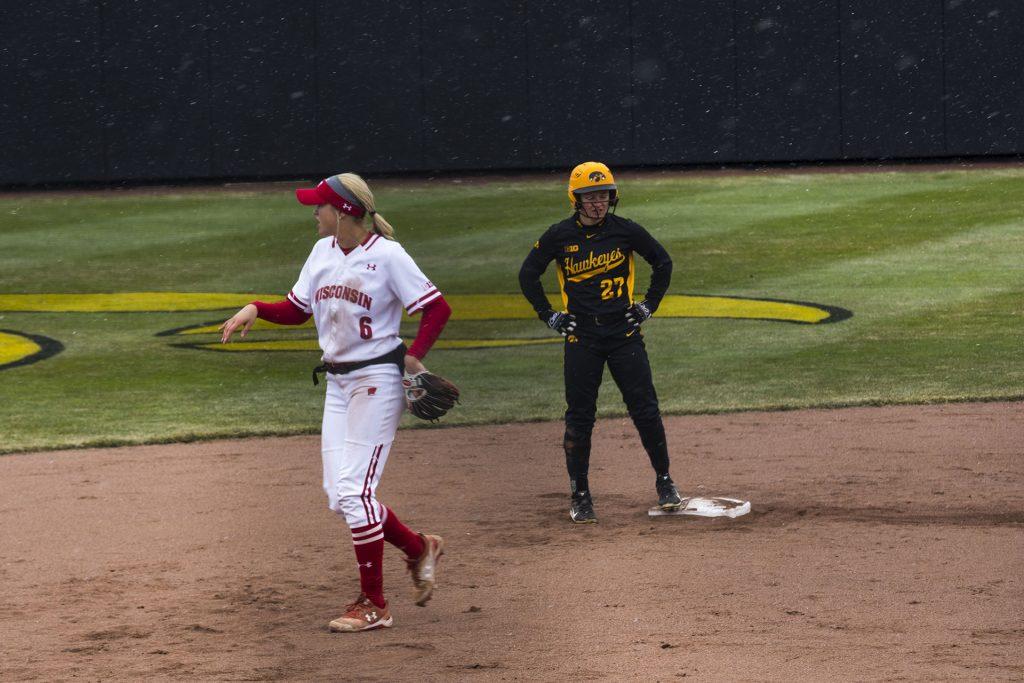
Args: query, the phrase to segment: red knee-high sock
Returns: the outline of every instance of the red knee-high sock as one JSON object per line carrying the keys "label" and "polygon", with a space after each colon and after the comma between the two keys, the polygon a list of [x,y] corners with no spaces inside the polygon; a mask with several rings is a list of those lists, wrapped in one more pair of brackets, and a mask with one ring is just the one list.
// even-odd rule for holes
{"label": "red knee-high sock", "polygon": [[386,604],[383,594],[383,550],[384,538],[382,525],[378,523],[351,529],[354,548],[359,568],[361,590],[374,605],[383,608]]}
{"label": "red knee-high sock", "polygon": [[386,512],[383,527],[384,540],[400,549],[410,558],[418,558],[422,556],[425,548],[421,537],[402,523],[391,509],[385,506]]}

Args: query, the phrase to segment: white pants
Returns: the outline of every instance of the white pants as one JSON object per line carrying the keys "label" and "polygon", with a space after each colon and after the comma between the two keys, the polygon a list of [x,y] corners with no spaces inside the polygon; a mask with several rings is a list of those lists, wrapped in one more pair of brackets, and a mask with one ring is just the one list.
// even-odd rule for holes
{"label": "white pants", "polygon": [[326,394],[322,430],[323,485],[332,511],[344,517],[351,528],[384,522],[384,508],[376,500],[375,493],[387,460],[405,405],[401,374],[395,364],[379,364],[360,369],[344,375],[326,374]]}

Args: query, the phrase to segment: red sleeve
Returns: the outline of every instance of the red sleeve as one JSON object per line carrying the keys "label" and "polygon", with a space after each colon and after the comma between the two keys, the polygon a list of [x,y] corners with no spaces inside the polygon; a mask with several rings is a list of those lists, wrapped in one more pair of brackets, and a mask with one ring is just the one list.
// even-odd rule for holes
{"label": "red sleeve", "polygon": [[258,313],[258,318],[266,320],[273,323],[284,325],[300,325],[306,322],[310,318],[310,314],[306,313],[299,308],[291,301],[287,299],[282,301],[274,303],[269,303],[258,301],[251,302],[256,306]]}
{"label": "red sleeve", "polygon": [[439,336],[451,314],[451,308],[442,295],[430,302],[422,308],[422,315],[417,335],[409,349],[408,354],[422,360]]}

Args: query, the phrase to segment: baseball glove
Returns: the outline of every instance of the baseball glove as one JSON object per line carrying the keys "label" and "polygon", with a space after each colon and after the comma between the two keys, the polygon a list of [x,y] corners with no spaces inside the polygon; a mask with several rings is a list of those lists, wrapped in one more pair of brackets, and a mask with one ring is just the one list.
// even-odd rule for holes
{"label": "baseball glove", "polygon": [[450,410],[459,401],[460,391],[453,383],[442,377],[425,371],[412,375],[406,374],[403,379],[403,384],[408,408],[411,413],[418,418],[430,421],[436,421]]}

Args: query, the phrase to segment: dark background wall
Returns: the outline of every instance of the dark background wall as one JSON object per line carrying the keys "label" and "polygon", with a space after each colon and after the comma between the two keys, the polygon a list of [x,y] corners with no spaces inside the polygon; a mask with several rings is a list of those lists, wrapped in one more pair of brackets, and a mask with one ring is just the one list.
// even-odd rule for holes
{"label": "dark background wall", "polygon": [[1024,154],[1024,2],[1014,0],[589,0],[478,2],[335,0],[260,0],[183,3],[166,0],[55,0],[9,8],[0,27],[0,184],[320,175],[347,169],[370,173],[411,171],[566,167],[591,157],[619,165],[944,157]]}

